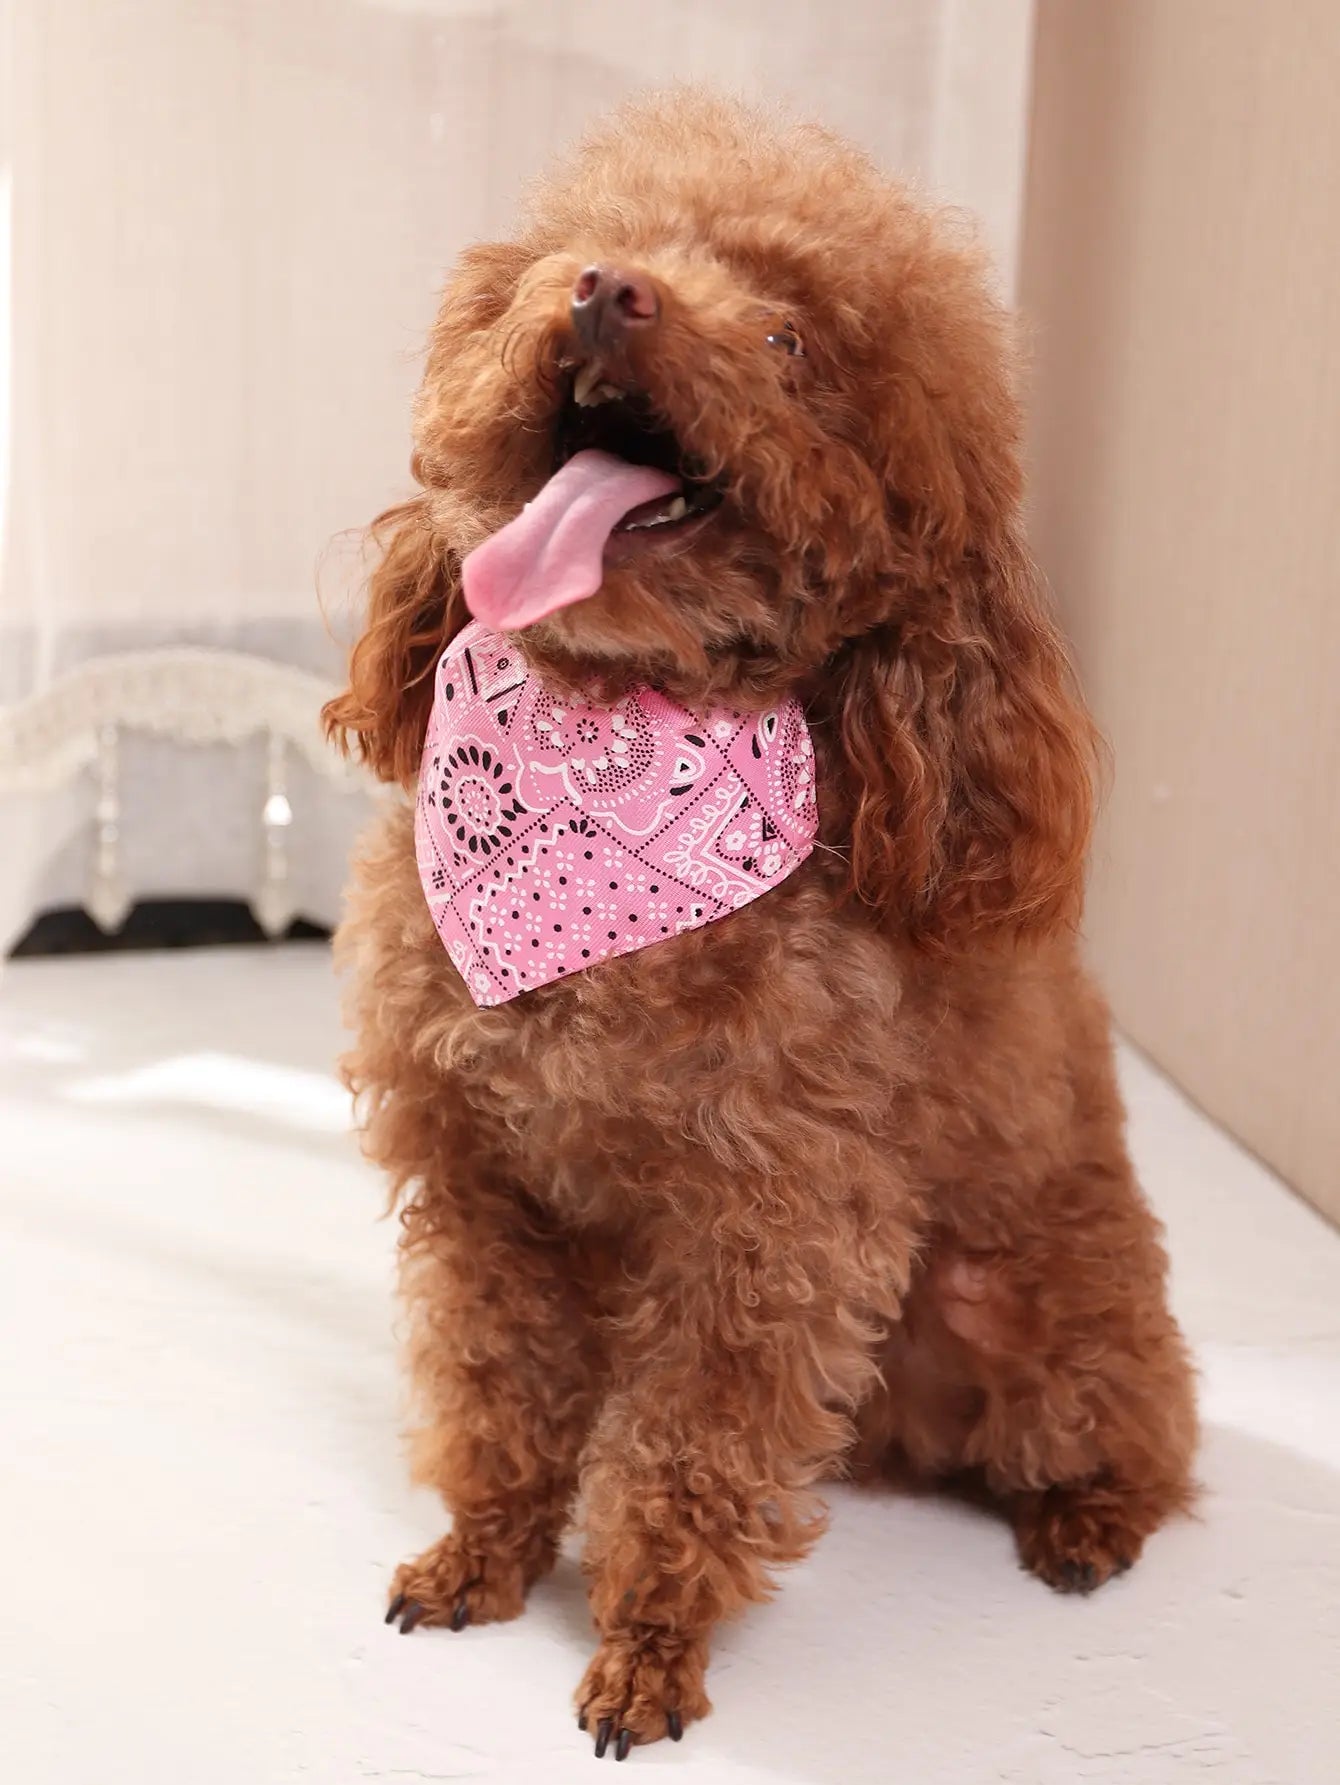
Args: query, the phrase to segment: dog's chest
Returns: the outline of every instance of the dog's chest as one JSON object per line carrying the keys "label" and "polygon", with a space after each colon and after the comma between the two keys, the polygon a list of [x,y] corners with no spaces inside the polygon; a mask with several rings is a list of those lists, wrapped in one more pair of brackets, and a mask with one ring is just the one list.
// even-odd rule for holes
{"label": "dog's chest", "polygon": [[460,1085],[519,1186],[568,1226],[619,1226],[628,1216],[631,1200],[644,1202],[664,1195],[688,1116],[717,1104],[723,1092],[697,1046],[644,1035],[630,1018],[638,1000],[614,999],[604,1020],[592,1014],[592,997],[557,991],[541,1000],[519,1000],[499,1011],[471,1011],[461,1020],[456,1051]]}
{"label": "dog's chest", "polygon": [[492,1009],[473,1009],[458,992],[458,1027],[451,1051],[464,1095],[485,1122],[512,1178],[565,1225],[621,1229],[642,1214],[690,1200],[724,1177],[734,1184],[789,1175],[797,1146],[831,1147],[832,1106],[841,1107],[843,1123],[871,1133],[884,1122],[896,1052],[889,1038],[899,991],[886,953],[868,932],[832,915],[803,868],[790,884],[716,924]]}

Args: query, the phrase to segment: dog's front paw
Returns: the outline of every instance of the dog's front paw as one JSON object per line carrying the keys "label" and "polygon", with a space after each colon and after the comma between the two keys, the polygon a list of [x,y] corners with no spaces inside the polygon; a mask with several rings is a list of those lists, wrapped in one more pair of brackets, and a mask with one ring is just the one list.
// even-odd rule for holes
{"label": "dog's front paw", "polygon": [[470,1544],[452,1532],[413,1561],[401,1565],[393,1580],[391,1601],[384,1620],[389,1624],[399,1620],[400,1633],[407,1634],[419,1625],[440,1625],[459,1632],[468,1624],[513,1619],[523,1610],[530,1579],[522,1563],[515,1557]]}
{"label": "dog's front paw", "polygon": [[1118,1492],[1104,1486],[1054,1486],[1042,1492],[1022,1495],[1016,1503],[1013,1518],[1021,1563],[1059,1592],[1087,1594],[1132,1566],[1142,1550],[1145,1534],[1131,1504]]}
{"label": "dog's front paw", "polygon": [[593,1737],[597,1759],[612,1746],[616,1760],[623,1760],[634,1743],[649,1743],[668,1735],[674,1741],[680,1740],[687,1723],[707,1715],[711,1707],[703,1686],[708,1651],[704,1642],[657,1630],[641,1630],[605,1637],[592,1661],[577,1694],[580,1727]]}

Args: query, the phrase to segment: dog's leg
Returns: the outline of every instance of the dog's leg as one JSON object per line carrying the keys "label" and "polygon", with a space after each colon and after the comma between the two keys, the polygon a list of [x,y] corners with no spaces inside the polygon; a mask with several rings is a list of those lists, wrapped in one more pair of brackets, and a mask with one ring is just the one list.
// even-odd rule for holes
{"label": "dog's leg", "polygon": [[1173,1513],[1187,1509],[1195,1494],[1190,1472],[1197,1433],[1191,1364],[1165,1297],[1166,1260],[1153,1221],[1123,1160],[1109,1170],[1090,1168],[1048,1187],[1038,1204],[1050,1218],[1016,1251],[978,1252],[959,1250],[951,1239],[932,1265],[927,1282],[945,1323],[969,1350],[968,1374],[984,1392],[984,1408],[963,1460],[984,1470],[988,1485],[1009,1506],[1022,1563],[1058,1590],[1088,1592],[1136,1562],[1147,1537]]}
{"label": "dog's leg", "polygon": [[479,1186],[438,1199],[423,1196],[407,1211],[402,1276],[411,1317],[410,1356],[420,1423],[413,1436],[415,1478],[438,1489],[454,1518],[450,1534],[395,1574],[387,1620],[399,1619],[402,1632],[421,1624],[465,1625],[519,1615],[531,1583],[552,1566],[573,1499],[578,1458],[589,1429],[599,1375],[595,1327],[582,1287],[583,1262],[507,1187]]}
{"label": "dog's leg", "polygon": [[[710,1709],[703,1684],[710,1635],[717,1620],[771,1594],[773,1568],[802,1556],[824,1526],[824,1510],[811,1487],[851,1442],[851,1413],[876,1373],[871,1353],[907,1279],[912,1242],[896,1219],[878,1233],[872,1216],[835,1197],[828,1202],[809,1185],[760,1184],[754,1200],[737,1179],[657,1237],[652,1264],[612,1323],[612,1388],[591,1440],[584,1473],[591,1603],[601,1642],[577,1695],[581,1720],[602,1754],[610,1745],[621,1759],[632,1743],[680,1736],[685,1725]],[[842,1161],[834,1145],[834,1184],[857,1182],[868,1162]]]}

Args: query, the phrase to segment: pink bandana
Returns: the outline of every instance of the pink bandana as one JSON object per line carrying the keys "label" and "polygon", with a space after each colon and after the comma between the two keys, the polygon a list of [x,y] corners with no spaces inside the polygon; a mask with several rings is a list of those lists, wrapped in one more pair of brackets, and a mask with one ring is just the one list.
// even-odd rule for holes
{"label": "pink bandana", "polygon": [[506,638],[473,622],[452,642],[440,661],[421,769],[416,816],[417,859],[428,905],[448,953],[478,1006],[493,1006],[548,982],[726,916],[784,880],[812,851],[817,827],[812,744],[802,710],[794,699],[764,716],[721,711],[696,716],[650,688],[636,691],[607,709],[576,704],[548,693]]}

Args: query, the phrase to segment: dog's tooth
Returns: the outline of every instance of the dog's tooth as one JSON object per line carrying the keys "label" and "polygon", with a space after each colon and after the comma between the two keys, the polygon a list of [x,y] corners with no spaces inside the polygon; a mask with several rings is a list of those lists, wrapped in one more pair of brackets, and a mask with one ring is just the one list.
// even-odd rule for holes
{"label": "dog's tooth", "polygon": [[594,402],[593,391],[602,378],[603,368],[598,359],[586,363],[580,368],[575,377],[573,391],[574,400],[580,406],[589,406]]}
{"label": "dog's tooth", "polygon": [[669,508],[666,518],[672,521],[682,519],[688,513],[688,505],[686,499],[681,496],[676,498]]}

